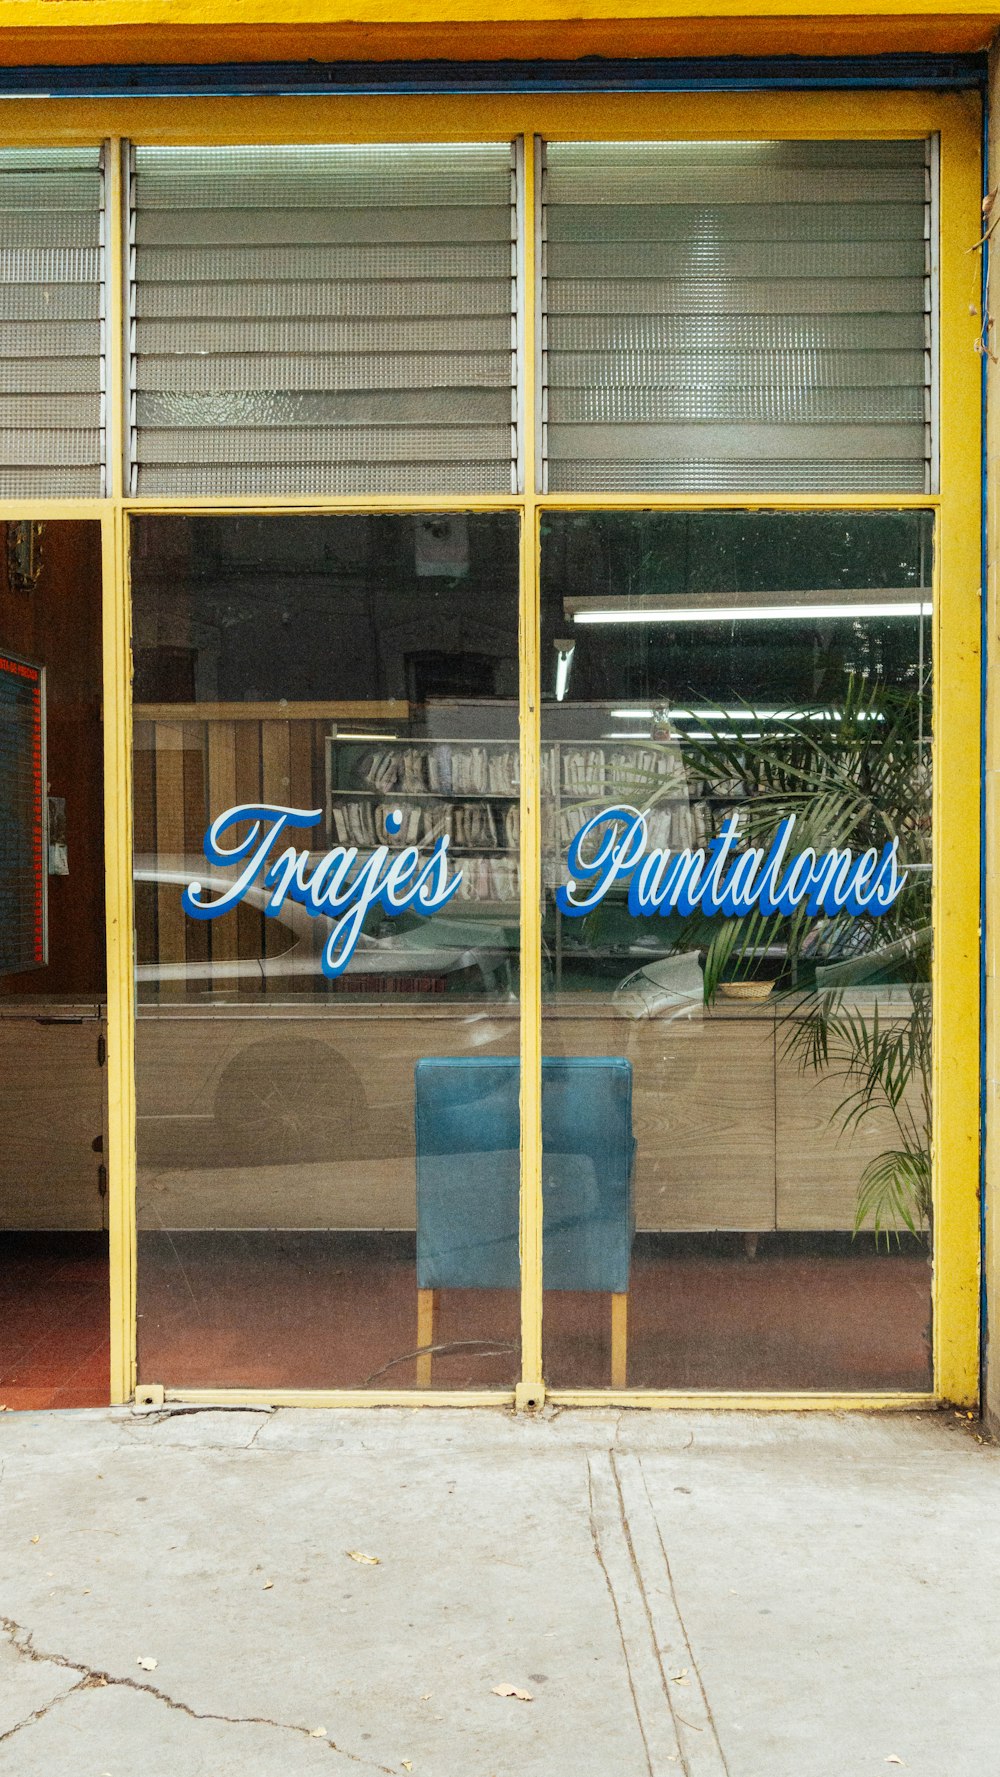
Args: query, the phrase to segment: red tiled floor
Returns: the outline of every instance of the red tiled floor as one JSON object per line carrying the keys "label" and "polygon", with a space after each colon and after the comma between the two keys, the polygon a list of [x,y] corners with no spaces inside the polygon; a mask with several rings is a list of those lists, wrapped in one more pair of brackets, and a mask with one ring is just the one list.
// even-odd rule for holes
{"label": "red tiled floor", "polygon": [[0,1235],[0,1404],[12,1410],[106,1405],[109,1400],[109,1286],[106,1236],[85,1233],[33,1234]]}
{"label": "red tiled floor", "polygon": [[[637,1238],[630,1291],[629,1385],[639,1387],[742,1390],[929,1390],[930,1271],[923,1248],[880,1250],[863,1237],[766,1236],[750,1261],[738,1236]],[[139,1249],[140,1376],[174,1386],[336,1387],[406,1387],[415,1385],[416,1287],[412,1237],[284,1232],[144,1235]],[[441,1294],[436,1342],[452,1349],[434,1359],[434,1386],[442,1388],[510,1388],[518,1370],[518,1305],[515,1292],[459,1291]],[[550,1293],[545,1302],[545,1372],[551,1386],[606,1386],[610,1378],[610,1306],[608,1297]]]}

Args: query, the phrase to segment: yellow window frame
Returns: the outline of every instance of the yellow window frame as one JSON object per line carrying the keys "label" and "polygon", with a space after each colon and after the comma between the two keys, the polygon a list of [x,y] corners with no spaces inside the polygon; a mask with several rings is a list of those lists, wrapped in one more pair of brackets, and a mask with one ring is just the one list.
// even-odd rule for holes
{"label": "yellow window frame", "polygon": [[[522,803],[521,1375],[513,1399],[522,1407],[546,1399],[542,1347],[539,520],[546,509],[900,510],[934,513],[933,1394],[748,1393],[619,1389],[550,1390],[549,1399],[570,1403],[798,1409],[926,1406],[936,1400],[972,1405],[979,1396],[981,110],[976,94],[926,91],[394,98],[27,100],[7,101],[4,138],[17,147],[105,143],[109,170],[108,427],[111,441],[111,485],[104,499],[0,501],[0,518],[98,518],[103,542],[111,1399],[123,1403],[136,1392],[135,1007],[133,985],[129,519],[132,513],[516,510],[521,518],[520,684]],[[142,499],[125,494],[125,292],[128,260],[122,213],[123,142],[172,145],[522,140],[530,170],[536,140],[733,140],[937,137],[939,142],[939,494],[539,495],[529,484],[535,458],[534,180],[525,178],[523,461],[529,467],[524,494],[487,498]],[[486,1404],[513,1398],[503,1391],[168,1389],[168,1399],[282,1404]]]}

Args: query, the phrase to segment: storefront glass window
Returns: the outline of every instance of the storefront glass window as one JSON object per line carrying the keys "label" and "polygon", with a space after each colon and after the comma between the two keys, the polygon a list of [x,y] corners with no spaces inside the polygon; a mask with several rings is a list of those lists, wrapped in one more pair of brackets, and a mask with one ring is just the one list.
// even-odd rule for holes
{"label": "storefront glass window", "polygon": [[517,1058],[519,1038],[518,520],[515,514],[426,516],[138,518],[133,526],[139,1292],[139,1369],[183,1385],[509,1388],[519,1375]]}
{"label": "storefront glass window", "polygon": [[549,1385],[737,1389],[930,1389],[931,521],[924,514],[551,513],[542,516],[544,1006],[545,1372]]}

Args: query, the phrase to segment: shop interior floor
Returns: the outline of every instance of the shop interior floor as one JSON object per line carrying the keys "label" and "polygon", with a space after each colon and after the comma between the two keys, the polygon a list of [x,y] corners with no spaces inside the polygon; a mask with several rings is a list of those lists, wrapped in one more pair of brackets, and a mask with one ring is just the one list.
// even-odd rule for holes
{"label": "shop interior floor", "polygon": [[107,1236],[88,1232],[48,1233],[6,1233],[0,1234],[0,1405],[7,1408],[98,1407],[109,1402],[109,1333]]}
{"label": "shop interior floor", "polygon": [[[628,1385],[677,1389],[929,1391],[929,1266],[917,1244],[876,1251],[873,1241],[837,1236],[764,1236],[751,1260],[737,1236],[637,1237],[629,1305]],[[410,1387],[416,1384],[416,1289],[412,1235],[229,1232],[145,1233],[141,1238],[139,1286],[140,1376],[174,1387]],[[101,1405],[108,1401],[108,1278],[106,1237],[88,1234],[7,1234],[0,1237],[0,1404],[10,1409]],[[433,1384],[444,1389],[513,1387],[518,1367],[518,1302],[513,1291],[454,1291],[439,1296]],[[545,1299],[545,1368],[550,1387],[606,1386],[610,1379],[610,1303],[607,1297],[550,1292]]]}
{"label": "shop interior floor", "polygon": [[[636,1237],[629,1304],[628,1381],[634,1387],[743,1390],[929,1391],[930,1270],[925,1248],[916,1241],[877,1250],[873,1238],[827,1235],[763,1235],[751,1260],[739,1235]],[[140,1378],[172,1386],[400,1388],[416,1385],[416,1284],[413,1236],[284,1231],[146,1233],[140,1236],[139,1323]],[[434,1386],[444,1388],[510,1388],[518,1370],[518,1304],[515,1291],[441,1292],[435,1333]],[[610,1298],[552,1292],[545,1299],[545,1373],[551,1387],[607,1386],[610,1379]]]}

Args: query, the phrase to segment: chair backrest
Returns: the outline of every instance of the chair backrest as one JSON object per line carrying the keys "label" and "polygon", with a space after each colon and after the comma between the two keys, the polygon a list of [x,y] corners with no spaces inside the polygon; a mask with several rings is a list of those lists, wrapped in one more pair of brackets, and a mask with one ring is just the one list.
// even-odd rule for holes
{"label": "chair backrest", "polygon": [[[519,1065],[517,1058],[429,1058],[415,1064],[418,1288],[518,1287]],[[631,1185],[634,1153],[631,1109],[632,1067],[620,1057],[572,1057],[544,1059],[542,1093],[545,1287],[566,1290],[626,1290],[633,1228]]]}

